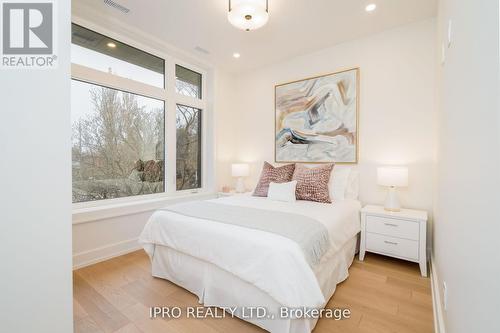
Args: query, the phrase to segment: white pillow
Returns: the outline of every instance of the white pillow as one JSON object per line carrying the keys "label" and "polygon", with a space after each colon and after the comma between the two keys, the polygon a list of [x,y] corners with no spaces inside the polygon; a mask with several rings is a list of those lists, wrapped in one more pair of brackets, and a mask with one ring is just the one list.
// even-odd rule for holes
{"label": "white pillow", "polygon": [[329,183],[329,188],[330,198],[334,201],[339,201],[348,199],[352,199],[357,200],[359,193],[359,171],[348,167],[340,168],[336,165],[332,171]]}
{"label": "white pillow", "polygon": [[295,193],[296,189],[297,181],[290,181],[292,182],[281,183],[277,183],[271,182],[269,186],[267,198],[271,200],[277,201],[290,202],[296,202],[296,197]]}
{"label": "white pillow", "polygon": [[345,198],[346,189],[348,188],[349,177],[351,173],[351,168],[340,168],[337,166],[335,166],[332,171],[329,182],[328,187],[329,185],[329,191],[330,197],[333,202],[338,201],[344,200]]}
{"label": "white pillow", "polygon": [[352,199],[357,200],[359,195],[359,172],[360,171],[352,169],[350,173],[348,181],[348,184],[345,193],[345,199]]}

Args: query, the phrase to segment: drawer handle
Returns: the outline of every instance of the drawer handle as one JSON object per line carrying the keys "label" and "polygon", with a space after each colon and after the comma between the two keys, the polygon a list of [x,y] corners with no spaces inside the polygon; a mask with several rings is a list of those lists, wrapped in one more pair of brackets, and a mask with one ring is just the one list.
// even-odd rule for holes
{"label": "drawer handle", "polygon": [[389,223],[384,223],[384,225],[394,227],[398,227],[398,225],[397,224]]}
{"label": "drawer handle", "polygon": [[397,242],[385,241],[384,242],[384,243],[394,245],[398,245],[398,243]]}

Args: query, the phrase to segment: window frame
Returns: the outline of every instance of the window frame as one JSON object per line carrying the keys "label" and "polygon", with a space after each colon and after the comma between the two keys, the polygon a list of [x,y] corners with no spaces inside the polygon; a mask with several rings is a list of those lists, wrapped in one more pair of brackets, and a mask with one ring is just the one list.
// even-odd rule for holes
{"label": "window frame", "polygon": [[[209,151],[207,135],[209,113],[207,93],[208,70],[202,68],[159,50],[143,44],[125,36],[73,17],[72,23],[93,31],[152,55],[163,59],[165,63],[164,89],[144,83],[97,70],[86,66],[71,63],[71,79],[124,91],[164,101],[165,108],[164,112],[165,118],[164,130],[165,156],[164,193],[159,193],[83,202],[73,203],[73,211],[83,211],[94,208],[119,206],[171,198],[182,197],[210,192],[207,174],[209,169],[207,156]],[[199,109],[201,113],[201,187],[197,189],[176,190],[176,104],[184,105]],[[183,95],[176,92],[176,79],[175,70],[177,64],[202,75],[201,99]]]}

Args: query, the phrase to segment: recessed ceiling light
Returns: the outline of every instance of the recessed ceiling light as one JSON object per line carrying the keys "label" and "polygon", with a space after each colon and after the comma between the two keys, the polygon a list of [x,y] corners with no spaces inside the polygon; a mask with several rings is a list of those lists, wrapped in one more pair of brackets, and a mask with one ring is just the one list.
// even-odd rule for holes
{"label": "recessed ceiling light", "polygon": [[376,8],[377,7],[376,4],[372,3],[373,4],[368,4],[365,8],[366,11],[369,12],[374,11]]}
{"label": "recessed ceiling light", "polygon": [[116,44],[113,42],[108,42],[107,45],[109,48],[116,48]]}
{"label": "recessed ceiling light", "polygon": [[238,53],[233,53],[233,57],[236,58],[240,58],[241,55]]}

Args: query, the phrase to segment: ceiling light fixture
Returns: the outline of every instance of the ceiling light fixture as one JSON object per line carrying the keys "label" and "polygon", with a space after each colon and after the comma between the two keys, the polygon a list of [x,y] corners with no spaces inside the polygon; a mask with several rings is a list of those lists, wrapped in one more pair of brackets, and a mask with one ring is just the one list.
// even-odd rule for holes
{"label": "ceiling light fixture", "polygon": [[107,45],[109,48],[116,48],[116,44],[113,42],[108,42]]}
{"label": "ceiling light fixture", "polygon": [[229,0],[229,4],[228,19],[231,24],[239,29],[247,31],[258,29],[266,24],[269,18],[268,0]]}
{"label": "ceiling light fixture", "polygon": [[233,57],[236,58],[240,58],[241,54],[240,56],[240,53],[233,53]]}
{"label": "ceiling light fixture", "polygon": [[366,11],[369,12],[374,11],[376,8],[377,7],[376,4],[372,3],[373,4],[368,4],[365,8]]}

